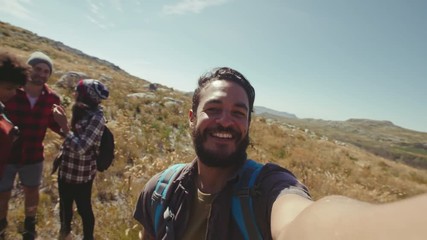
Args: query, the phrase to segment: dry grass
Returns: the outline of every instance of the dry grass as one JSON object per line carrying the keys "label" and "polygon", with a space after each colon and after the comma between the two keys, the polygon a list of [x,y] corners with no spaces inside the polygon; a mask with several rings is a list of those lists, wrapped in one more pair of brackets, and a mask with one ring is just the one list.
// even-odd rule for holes
{"label": "dry grass", "polygon": [[[130,93],[150,92],[146,86],[148,82],[111,67],[53,46],[52,42],[35,37],[28,32],[9,25],[0,24],[3,36],[0,40],[1,45],[25,59],[33,50],[42,50],[52,57],[55,63],[55,72],[48,83],[65,99],[71,96],[71,90],[56,87],[55,83],[66,71],[75,71],[84,72],[94,79],[107,75],[113,80],[105,82],[111,91],[111,97],[104,104],[105,113],[116,139],[116,158],[113,166],[105,172],[97,175],[94,186],[93,197],[93,205],[96,218],[95,235],[96,239],[137,239],[141,228],[132,217],[133,209],[139,193],[148,179],[157,172],[176,162],[189,162],[194,157],[187,124],[187,112],[190,107],[190,98],[186,95],[169,88],[162,87],[154,93],[154,98],[135,99],[126,97]],[[274,162],[291,170],[301,181],[307,185],[315,199],[332,194],[340,194],[371,202],[387,202],[408,197],[427,191],[427,171],[413,168],[376,156],[350,144],[340,144],[282,122],[273,121],[262,117],[254,117],[251,126],[251,146],[248,151],[251,158],[264,162]],[[49,130],[45,141],[46,149],[45,170],[40,202],[38,228],[42,239],[54,239],[59,229],[58,218],[58,194],[55,176],[50,175],[51,163],[62,141]],[[9,235],[18,238],[16,229],[23,219],[22,194],[18,187],[14,192],[9,215]],[[81,223],[76,211],[73,232],[77,235],[81,235]],[[165,106],[166,98],[173,98],[183,103],[173,106]],[[68,113],[71,106],[67,106]]]}
{"label": "dry grass", "polygon": [[420,170],[376,156],[352,145],[336,143],[287,125],[278,123],[269,124],[264,120],[259,118],[252,126],[252,140],[255,146],[251,150],[252,154],[265,161],[273,161],[291,170],[309,187],[314,198],[317,199],[329,194],[340,194],[371,202],[387,202],[408,197],[427,191],[427,177],[426,170]]}

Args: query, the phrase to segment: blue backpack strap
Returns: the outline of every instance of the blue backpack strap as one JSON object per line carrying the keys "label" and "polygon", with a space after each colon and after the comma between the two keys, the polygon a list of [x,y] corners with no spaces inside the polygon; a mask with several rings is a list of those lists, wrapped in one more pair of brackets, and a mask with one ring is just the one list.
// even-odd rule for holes
{"label": "blue backpack strap", "polygon": [[151,203],[151,212],[154,217],[154,230],[156,235],[158,234],[158,230],[160,219],[163,215],[165,208],[166,198],[170,185],[182,169],[186,164],[182,163],[180,164],[176,164],[169,167],[161,173],[158,180],[154,191],[152,196]]}
{"label": "blue backpack strap", "polygon": [[255,182],[263,166],[263,165],[252,160],[247,160],[243,168],[241,169],[239,181],[235,184],[234,189],[234,193],[232,199],[232,213],[235,220],[245,240],[262,239],[262,236],[258,227],[256,220],[255,214],[253,208],[253,204],[252,197],[258,193],[255,186]]}

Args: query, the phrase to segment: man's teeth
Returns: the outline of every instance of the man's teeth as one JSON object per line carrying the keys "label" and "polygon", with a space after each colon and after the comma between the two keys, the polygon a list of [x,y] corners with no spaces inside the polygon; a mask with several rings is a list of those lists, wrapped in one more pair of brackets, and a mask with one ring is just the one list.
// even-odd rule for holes
{"label": "man's teeth", "polygon": [[213,133],[213,136],[220,138],[225,138],[230,139],[232,138],[232,134],[228,133]]}

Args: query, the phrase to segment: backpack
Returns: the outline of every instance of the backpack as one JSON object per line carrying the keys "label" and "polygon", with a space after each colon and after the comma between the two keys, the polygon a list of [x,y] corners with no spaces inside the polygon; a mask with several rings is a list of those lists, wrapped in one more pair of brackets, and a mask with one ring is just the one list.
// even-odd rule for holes
{"label": "backpack", "polygon": [[[257,195],[258,193],[255,187],[255,182],[259,173],[262,169],[263,165],[252,160],[247,160],[240,173],[242,177],[240,179],[233,187],[234,189],[232,199],[232,214],[245,240],[259,239],[263,239],[257,224],[253,207],[252,196]],[[176,164],[171,166],[161,173],[158,180],[151,198],[151,206],[152,216],[154,216],[154,222],[153,220],[155,234],[157,235],[161,217],[164,217],[167,223],[167,228],[172,228],[171,223],[172,223],[170,214],[168,209],[165,205],[169,187],[178,174],[186,164]],[[174,235],[171,239],[175,239]]]}
{"label": "backpack", "polygon": [[114,136],[109,128],[105,125],[103,133],[101,139],[98,156],[97,156],[96,160],[97,170],[101,172],[102,172],[109,168],[111,165],[113,161],[114,157],[114,151],[115,145],[114,140]]}

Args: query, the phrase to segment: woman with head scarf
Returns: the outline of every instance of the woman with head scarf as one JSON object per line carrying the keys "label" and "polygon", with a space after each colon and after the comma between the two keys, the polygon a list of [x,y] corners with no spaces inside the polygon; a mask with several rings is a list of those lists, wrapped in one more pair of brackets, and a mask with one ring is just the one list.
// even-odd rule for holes
{"label": "woman with head scarf", "polygon": [[104,115],[101,107],[100,102],[108,97],[109,93],[108,89],[98,80],[90,79],[86,79],[78,82],[75,93],[75,102],[72,108],[71,126],[69,128],[64,109],[59,105],[54,106],[54,117],[62,129],[66,136],[61,149],[62,155],[58,170],[58,186],[60,201],[60,221],[61,225],[60,234],[60,239],[71,239],[71,223],[73,215],[73,201],[77,206],[78,212],[82,219],[84,240],[93,239],[95,220],[91,203],[91,194],[93,182],[97,171],[96,164],[96,160],[105,123]]}

